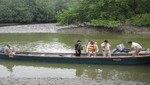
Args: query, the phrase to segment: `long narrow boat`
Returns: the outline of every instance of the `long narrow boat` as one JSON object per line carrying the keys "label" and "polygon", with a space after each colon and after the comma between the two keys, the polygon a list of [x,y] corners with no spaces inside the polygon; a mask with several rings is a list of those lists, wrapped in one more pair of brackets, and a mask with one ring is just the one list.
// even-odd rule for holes
{"label": "long narrow boat", "polygon": [[75,56],[74,53],[52,53],[36,52],[16,52],[14,56],[12,57],[8,57],[10,56],[2,53],[0,55],[0,59],[18,60],[21,61],[21,60],[28,61],[34,61],[47,62],[64,63],[75,63],[80,64],[78,63],[87,64],[107,64],[112,65],[110,64],[119,65],[135,65],[150,64],[150,56],[149,52],[148,54],[142,54],[139,56],[132,57],[131,54],[112,54],[112,57],[104,57],[100,54],[99,53],[96,57],[90,58],[92,57],[87,57],[87,54],[83,54],[79,57]]}

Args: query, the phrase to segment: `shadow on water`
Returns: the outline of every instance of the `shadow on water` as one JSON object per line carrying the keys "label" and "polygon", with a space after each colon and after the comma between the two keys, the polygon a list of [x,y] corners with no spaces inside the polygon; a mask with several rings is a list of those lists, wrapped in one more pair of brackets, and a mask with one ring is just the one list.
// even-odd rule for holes
{"label": "shadow on water", "polygon": [[[132,66],[111,65],[99,65],[81,64],[70,64],[54,63],[34,62],[16,61],[4,60],[0,60],[0,65],[1,73],[2,74],[0,77],[22,77],[20,78],[24,77],[31,78],[36,77],[41,78],[46,77],[59,78],[74,78],[79,77],[84,78],[101,79],[110,79],[117,80],[117,79],[121,80],[130,81],[130,80],[137,81],[150,82],[150,71],[149,67],[150,65]],[[3,74],[4,72],[5,74],[5,75]]]}

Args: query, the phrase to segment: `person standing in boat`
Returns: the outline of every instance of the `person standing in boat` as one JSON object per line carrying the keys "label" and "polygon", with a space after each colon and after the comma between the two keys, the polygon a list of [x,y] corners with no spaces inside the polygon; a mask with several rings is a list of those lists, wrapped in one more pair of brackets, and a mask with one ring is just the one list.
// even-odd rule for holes
{"label": "person standing in boat", "polygon": [[103,56],[106,56],[111,57],[111,45],[110,45],[108,40],[103,40],[105,41],[101,44]]}
{"label": "person standing in boat", "polygon": [[81,40],[77,40],[76,44],[75,45],[75,56],[80,56],[81,54],[81,50],[83,50],[82,43],[81,45]]}
{"label": "person standing in boat", "polygon": [[91,57],[96,57],[97,55],[98,50],[99,51],[97,44],[97,42],[91,41],[87,43],[89,44],[88,45],[86,51],[87,53],[88,51],[88,56]]}
{"label": "person standing in boat", "polygon": [[142,46],[138,43],[130,41],[127,43],[131,45],[131,50],[136,51],[134,52],[133,52],[132,56],[139,56],[139,52],[142,50]]}

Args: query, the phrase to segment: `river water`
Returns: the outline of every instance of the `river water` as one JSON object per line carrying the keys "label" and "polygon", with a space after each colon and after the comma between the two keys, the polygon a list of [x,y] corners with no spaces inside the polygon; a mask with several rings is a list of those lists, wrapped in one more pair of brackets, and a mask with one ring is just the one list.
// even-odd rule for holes
{"label": "river water", "polygon": [[[4,60],[0,60],[0,78],[5,78],[9,77],[14,78],[79,78],[77,77],[82,78],[103,79],[111,79],[116,80],[146,82],[150,82],[150,65],[131,66],[111,65],[100,65],[80,64],[66,64],[54,63],[34,62],[14,61]],[[7,43],[12,44],[10,45],[14,46],[17,51],[23,51],[54,52],[74,52],[74,46],[75,42],[79,39],[81,40],[83,45],[84,45],[84,49],[83,52],[85,52],[85,48],[88,42],[88,41],[93,40],[97,42],[100,50],[99,53],[101,53],[101,50],[100,45],[103,41],[104,39],[108,39],[113,49],[116,45],[120,43],[124,43],[128,49],[130,46],[126,43],[130,40],[132,40],[140,43],[143,47],[144,48],[150,48],[150,39],[149,35],[136,35],[116,34],[109,33],[91,34],[84,34],[54,33],[14,33],[10,34],[4,33],[5,34],[0,34],[0,44],[1,46],[6,44]]]}

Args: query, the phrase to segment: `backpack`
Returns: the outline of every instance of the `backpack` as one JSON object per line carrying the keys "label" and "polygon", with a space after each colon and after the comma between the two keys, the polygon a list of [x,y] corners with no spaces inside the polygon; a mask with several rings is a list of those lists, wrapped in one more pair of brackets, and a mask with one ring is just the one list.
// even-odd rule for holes
{"label": "backpack", "polygon": [[122,51],[126,48],[124,44],[121,44],[117,45],[116,49],[117,49],[121,52]]}
{"label": "backpack", "polygon": [[81,44],[80,43],[76,43],[78,44],[75,44],[75,50],[83,50],[83,48]]}

